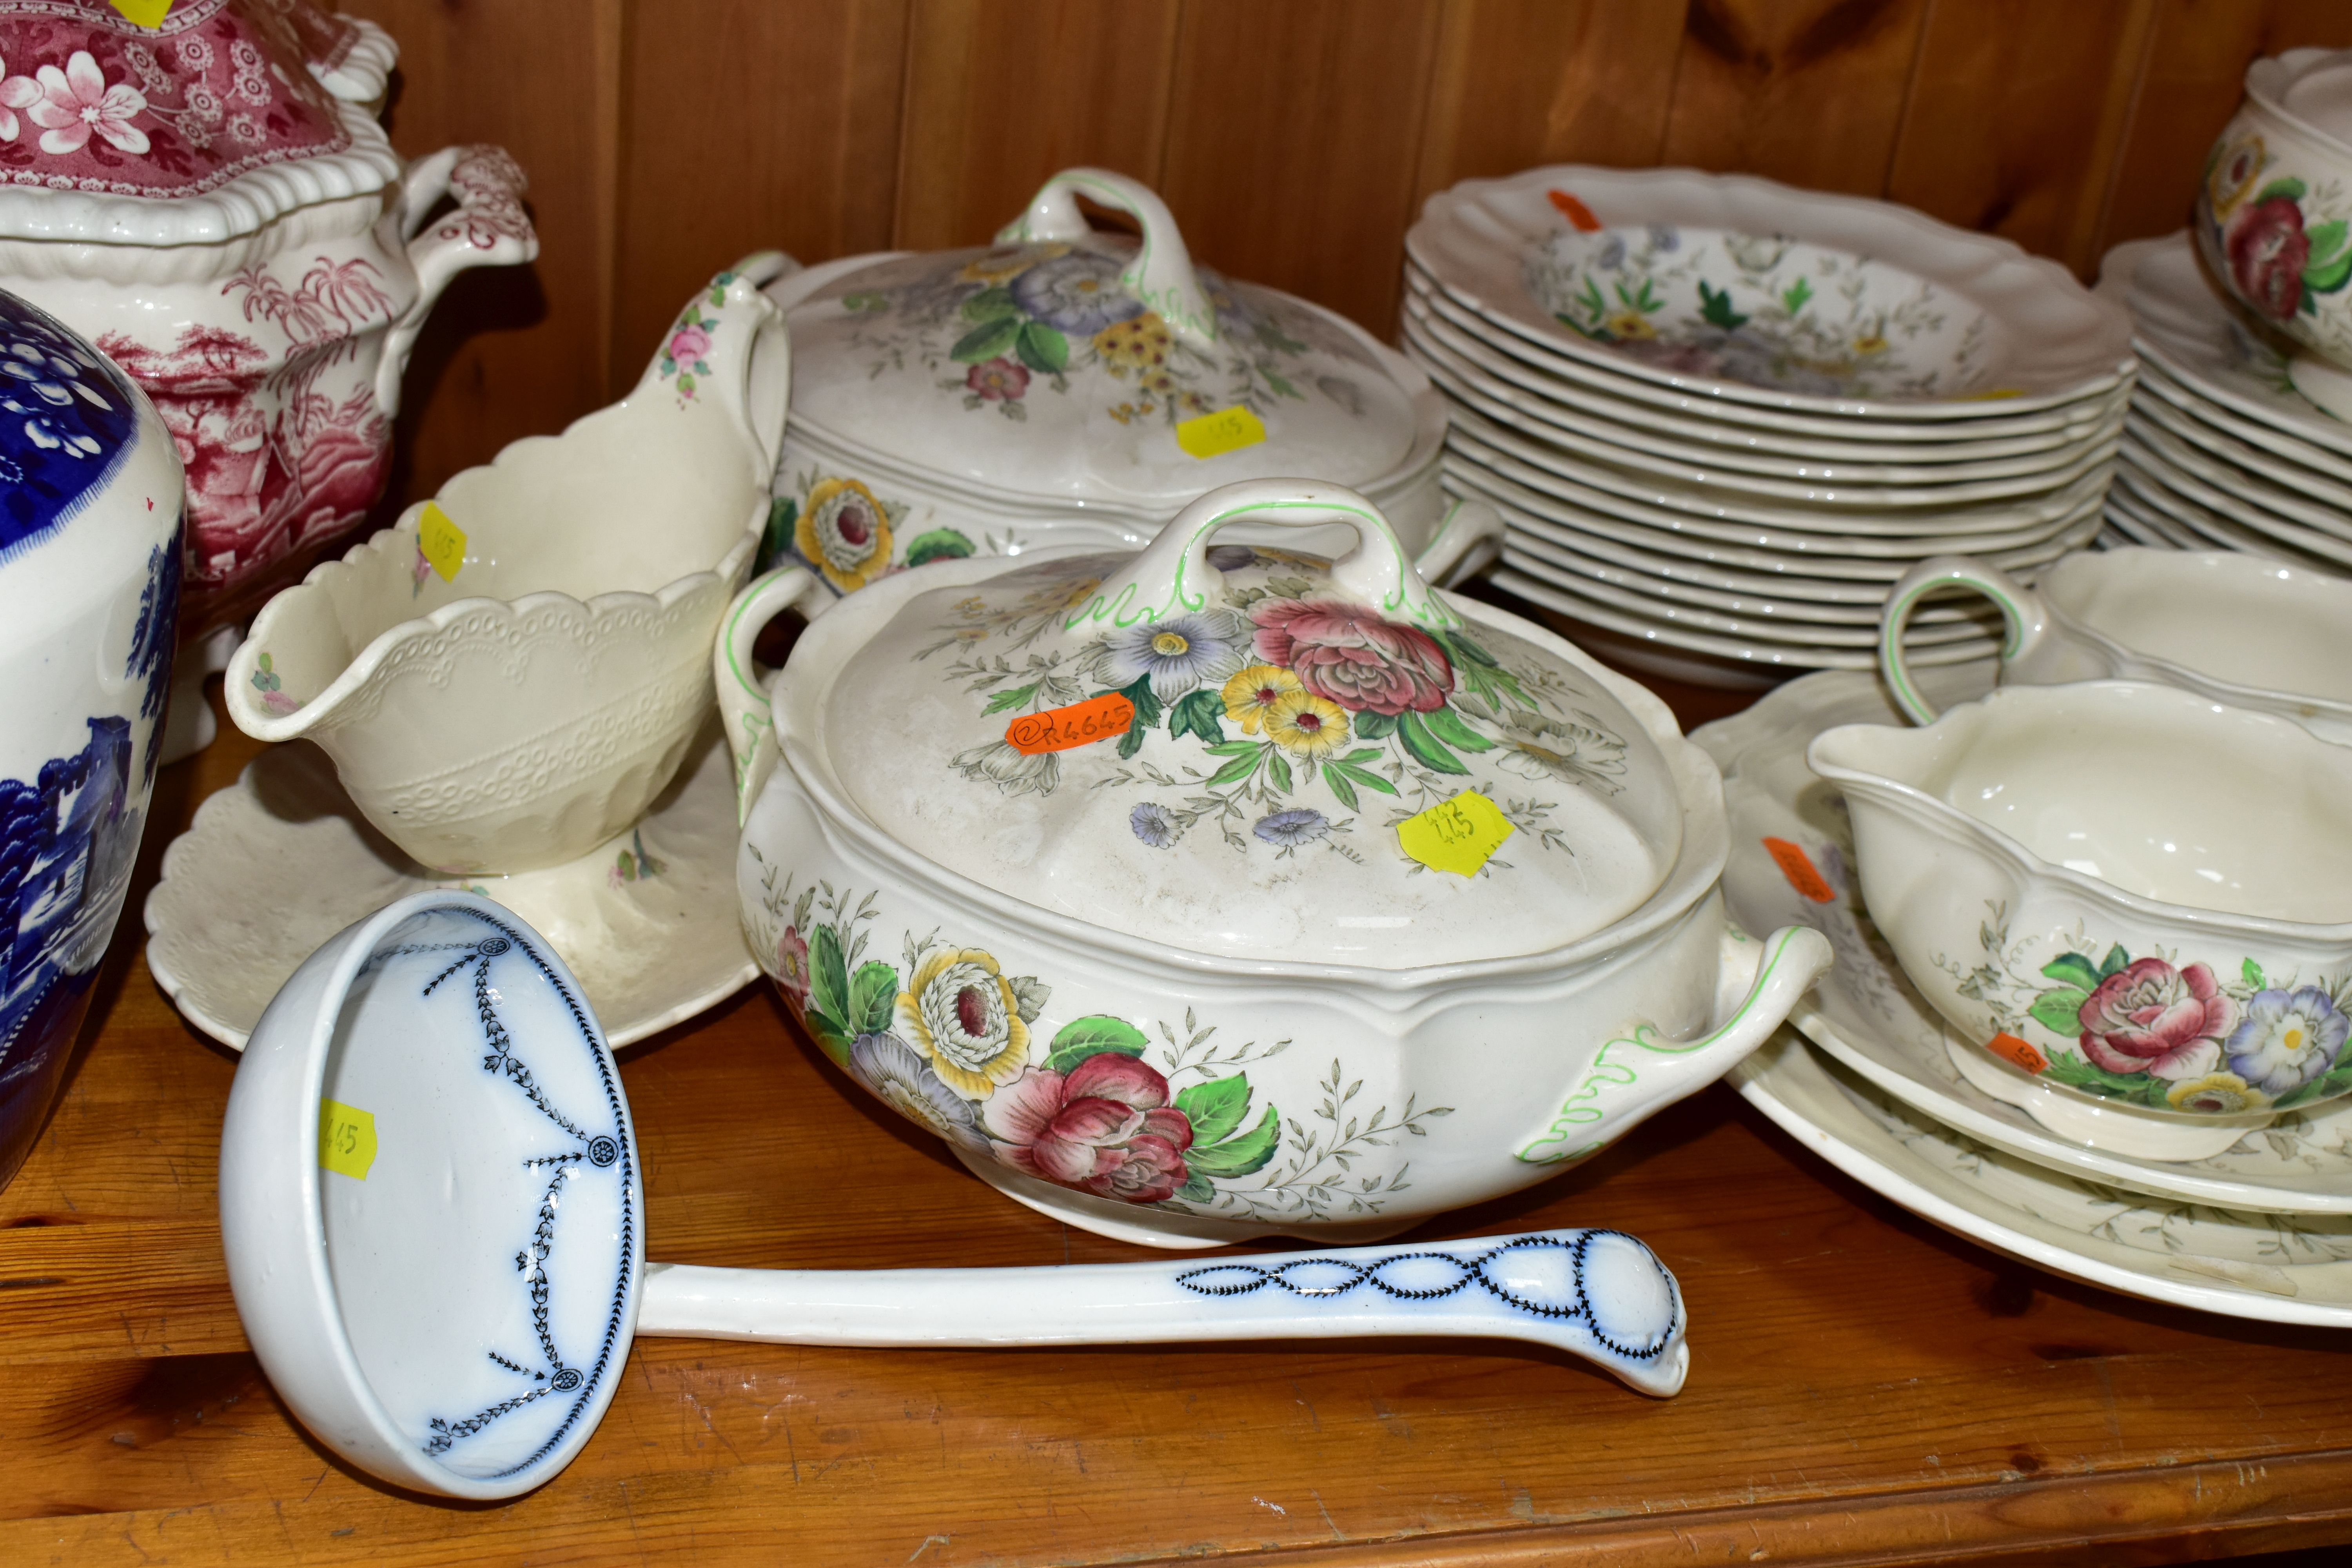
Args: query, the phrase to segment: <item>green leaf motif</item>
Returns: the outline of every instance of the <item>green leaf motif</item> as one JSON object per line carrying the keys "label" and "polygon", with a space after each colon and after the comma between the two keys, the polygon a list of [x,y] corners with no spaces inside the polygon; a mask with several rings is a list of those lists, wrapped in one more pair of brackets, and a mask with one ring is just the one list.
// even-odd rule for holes
{"label": "green leaf motif", "polygon": [[2068,987],[2045,992],[2038,995],[2029,1010],[2032,1017],[2053,1034],[2068,1037],[2079,1036],[2083,1031],[2079,1016],[2081,1008],[2089,997],[2084,990]]}
{"label": "green leaf motif", "polygon": [[1292,773],[1287,760],[1277,751],[1269,746],[1266,756],[1266,768],[1269,780],[1276,791],[1283,794],[1289,794],[1293,787]]}
{"label": "green leaf motif", "polygon": [[1408,710],[1399,717],[1396,734],[1408,754],[1432,771],[1457,775],[1467,774],[1468,768],[1432,735],[1417,713]]}
{"label": "green leaf motif", "polygon": [[1726,331],[1733,331],[1745,324],[1750,317],[1734,310],[1727,289],[1717,289],[1701,279],[1698,287],[1702,300],[1701,319]]}
{"label": "green leaf motif", "polygon": [[1398,726],[1398,717],[1365,710],[1351,716],[1354,731],[1359,738],[1369,740],[1385,739],[1394,733]]}
{"label": "green leaf motif", "polygon": [[1473,731],[1450,707],[1442,707],[1419,714],[1419,718],[1437,739],[1458,749],[1475,752],[1493,749],[1495,743]]}
{"label": "green leaf motif", "polygon": [[2305,272],[2306,279],[2315,268],[2332,262],[2346,247],[2347,237],[2352,237],[2352,224],[2342,218],[2311,226],[2305,231],[2308,247]]}
{"label": "green leaf motif", "polygon": [[2242,978],[2249,988],[2257,991],[2266,988],[2263,970],[2258,963],[2251,958],[2247,958],[2242,963]]}
{"label": "green leaf motif", "polygon": [[1147,731],[1143,724],[1139,721],[1130,724],[1128,730],[1121,734],[1117,749],[1117,755],[1122,760],[1130,760],[1139,753]]}
{"label": "green leaf motif", "polygon": [[1204,782],[1204,787],[1214,788],[1244,779],[1256,770],[1260,757],[1273,752],[1271,742],[1252,743],[1250,753],[1234,757]]}
{"label": "green leaf motif", "polygon": [[2100,966],[2099,974],[2102,979],[2118,973],[2129,965],[2131,962],[2128,954],[2120,943],[2112,946]]}
{"label": "green leaf motif", "polygon": [[811,973],[810,1006],[836,1021],[852,1016],[848,1004],[849,981],[836,930],[829,925],[816,925],[809,935]]}
{"label": "green leaf motif", "polygon": [[2348,280],[2352,280],[2352,248],[2347,248],[2325,264],[2307,267],[2302,277],[2306,298],[2314,294],[2332,293],[2343,289]]}
{"label": "green leaf motif", "polygon": [[2095,989],[2102,977],[2100,972],[2088,956],[2081,953],[2070,952],[2060,955],[2040,970],[2042,975],[2067,985],[2076,986],[2086,992]]}
{"label": "green leaf motif", "polygon": [[1151,689],[1150,678],[1147,673],[1118,691],[1133,704],[1136,713],[1134,728],[1146,729],[1158,724],[1163,706]]}
{"label": "green leaf motif", "polygon": [[1043,374],[1057,374],[1066,368],[1068,358],[1068,342],[1061,331],[1043,322],[1033,321],[1023,324],[1018,332],[1016,346],[1018,359],[1032,370]]}
{"label": "green leaf motif", "polygon": [[804,1022],[819,1046],[836,1065],[845,1068],[848,1067],[853,1037],[841,1024],[832,1017],[812,1006],[804,1013]]}
{"label": "green leaf motif", "polygon": [[1492,668],[1500,668],[1499,661],[1481,646],[1458,630],[1442,629],[1433,634],[1454,657],[1456,663],[1470,663]]}
{"label": "green leaf motif", "polygon": [[1194,1202],[1207,1202],[1214,1197],[1214,1189],[1206,1177],[1196,1173],[1190,1173],[1186,1182],[1175,1194],[1178,1198]]}
{"label": "green leaf motif", "polygon": [[983,711],[983,716],[991,715],[1019,707],[1030,700],[1041,683],[1034,683],[1000,691],[992,698]]}
{"label": "green leaf motif", "polygon": [[1212,1177],[1229,1178],[1250,1174],[1265,1167],[1274,1158],[1279,1135],[1279,1116],[1276,1108],[1269,1105],[1257,1125],[1249,1131],[1204,1148],[1197,1142],[1183,1154],[1190,1171]]}
{"label": "green leaf motif", "polygon": [[1360,810],[1360,803],[1350,781],[1350,774],[1341,770],[1339,765],[1326,762],[1322,775],[1327,787],[1332,795],[1347,809],[1352,812]]}
{"label": "green leaf motif", "polygon": [[2252,199],[2258,204],[2283,197],[2299,203],[2308,191],[2305,182],[2298,178],[2289,176],[2275,180],[2261,188]]}
{"label": "green leaf motif", "polygon": [[1808,280],[1801,277],[1795,283],[1782,292],[1780,301],[1785,311],[1792,317],[1798,315],[1813,296]]}
{"label": "green leaf motif", "polygon": [[1391,795],[1398,794],[1396,785],[1385,777],[1356,765],[1349,760],[1325,762],[1324,772],[1327,781],[1336,773],[1346,777],[1353,784]]}
{"label": "green leaf motif", "polygon": [[1169,727],[1171,737],[1180,738],[1188,733],[1194,734],[1213,750],[1225,743],[1223,731],[1223,704],[1218,691],[1199,689],[1187,694],[1173,704],[1170,711]]}
{"label": "green leaf motif", "polygon": [[908,547],[907,559],[908,566],[918,566],[937,559],[959,559],[972,556],[975,548],[969,537],[953,528],[940,528],[924,532],[911,541]]}
{"label": "green leaf motif", "polygon": [[982,290],[966,300],[961,311],[966,320],[977,322],[990,321],[1010,317],[1018,319],[1023,313],[1009,289],[1000,286]]}
{"label": "green leaf motif", "polygon": [[950,351],[950,358],[959,363],[979,363],[1000,357],[1013,347],[1018,336],[1021,323],[1015,318],[998,318],[977,326],[957,342]]}
{"label": "green leaf motif", "polygon": [[2082,1056],[2070,1052],[2053,1052],[2045,1076],[2054,1081],[2107,1098],[2136,1103],[2164,1105],[2168,1082],[2150,1074],[2118,1075],[2104,1069]]}
{"label": "green leaf motif", "polygon": [[1177,1094],[1175,1105],[1191,1121],[1194,1145],[1214,1144],[1233,1133],[1245,1116],[1252,1092],[1244,1073],[1199,1083]]}
{"label": "green leaf motif", "polygon": [[851,980],[848,996],[848,1021],[858,1035],[884,1032],[889,1026],[898,991],[898,975],[888,964],[877,961],[863,964]]}
{"label": "green leaf motif", "polygon": [[1110,1052],[1140,1058],[1150,1043],[1144,1033],[1133,1025],[1113,1016],[1097,1015],[1081,1017],[1064,1026],[1054,1037],[1045,1065],[1050,1070],[1066,1074],[1091,1056]]}

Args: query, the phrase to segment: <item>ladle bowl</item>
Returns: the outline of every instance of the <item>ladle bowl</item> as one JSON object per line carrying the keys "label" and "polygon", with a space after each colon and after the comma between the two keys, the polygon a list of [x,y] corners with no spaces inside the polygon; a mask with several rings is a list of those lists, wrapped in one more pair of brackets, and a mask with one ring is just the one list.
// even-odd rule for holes
{"label": "ladle bowl", "polygon": [[540,935],[501,906],[467,892],[425,891],[399,900],[338,934],[301,965],[262,1016],[239,1065],[223,1129],[220,1187],[223,1232],[234,1296],[256,1353],[287,1406],[326,1447],[382,1480],[425,1493],[479,1500],[511,1497],[545,1483],[580,1452],[610,1402],[636,1333],[817,1344],[932,1348],[1411,1334],[1523,1339],[1584,1356],[1644,1394],[1672,1395],[1686,1374],[1685,1313],[1675,1278],[1640,1240],[1611,1230],[1567,1229],[1428,1244],[1097,1266],[809,1272],[669,1266],[645,1260],[643,1178],[627,1102],[606,1038],[572,974]]}

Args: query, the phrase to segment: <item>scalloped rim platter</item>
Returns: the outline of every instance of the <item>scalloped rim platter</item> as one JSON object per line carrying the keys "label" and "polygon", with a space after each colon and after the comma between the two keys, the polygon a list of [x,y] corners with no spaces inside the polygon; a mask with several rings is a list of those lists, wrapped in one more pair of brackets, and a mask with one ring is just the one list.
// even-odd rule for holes
{"label": "scalloped rim platter", "polygon": [[[1877,1089],[1962,1135],[2064,1175],[2177,1201],[2256,1213],[2352,1215],[2352,1105],[2335,1103],[2250,1132],[2231,1151],[2207,1160],[2175,1164],[2092,1150],[2050,1133],[2020,1110],[1983,1093],[1963,1080],[1947,1053],[1948,1031],[1869,926],[1850,877],[1851,842],[1837,793],[1805,766],[1802,753],[1813,736],[1838,723],[1905,723],[1874,676],[1834,673],[1788,683],[1741,713],[1692,732],[1722,769],[1733,841],[1723,886],[1733,919],[1747,930],[1769,929],[1793,921],[1811,925],[1832,940],[1838,963],[1790,1020],[1822,1049]],[[1839,896],[1833,903],[1813,903],[1796,891],[1761,842],[1769,835],[1799,844]],[[1990,687],[1991,665],[1935,670],[1925,684],[1942,704],[1979,695]]]}
{"label": "scalloped rim platter", "polygon": [[[159,880],[144,904],[147,963],[159,986],[198,1030],[240,1051],[265,1006],[304,958],[347,926],[411,891],[463,887],[501,901],[543,933],[577,975],[613,1046],[622,1047],[702,1012],[756,978],[759,970],[743,945],[734,879],[737,837],[731,763],[714,719],[652,811],[633,832],[583,860],[537,872],[460,881],[431,877],[374,832],[345,795],[326,756],[307,742],[272,747],[199,807],[190,827],[165,849]],[[623,880],[617,861],[620,847],[648,852],[659,869],[652,879]]]}
{"label": "scalloped rim platter", "polygon": [[[2131,368],[2129,317],[2108,301],[2096,300],[2056,263],[2029,256],[2013,242],[1951,227],[1908,208],[1864,198],[1801,190],[1749,176],[1709,174],[1690,169],[1612,170],[1556,164],[1499,179],[1465,181],[1431,196],[1406,238],[1406,253],[1452,297],[1505,330],[1552,350],[1634,377],[1730,402],[1860,418],[1969,420],[2053,407],[2118,385]],[[1547,194],[1556,187],[1568,191],[1612,228],[1672,224],[1738,234],[1780,236],[1886,265],[1972,302],[2008,341],[2009,358],[1987,368],[1987,378],[2020,395],[2000,398],[1897,400],[1812,395],[1665,371],[1592,345],[1559,325],[1529,294],[1521,268],[1529,250],[1571,230]]]}

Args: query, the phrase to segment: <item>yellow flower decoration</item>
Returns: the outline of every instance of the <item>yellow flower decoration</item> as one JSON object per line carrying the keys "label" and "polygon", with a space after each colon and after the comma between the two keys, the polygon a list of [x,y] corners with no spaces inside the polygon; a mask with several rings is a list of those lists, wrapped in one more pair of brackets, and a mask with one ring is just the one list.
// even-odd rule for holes
{"label": "yellow flower decoration", "polygon": [[1263,720],[1267,737],[1292,752],[1312,758],[1325,757],[1348,744],[1349,734],[1347,712],[1336,703],[1302,689],[1283,693],[1267,705]]}
{"label": "yellow flower decoration", "polygon": [[813,485],[793,528],[796,551],[844,595],[856,590],[888,570],[893,548],[889,512],[866,487],[856,479],[828,479]]}
{"label": "yellow flower decoration", "polygon": [[1034,266],[1066,254],[1070,247],[1066,244],[1050,243],[1045,245],[1001,247],[990,250],[966,263],[958,275],[965,280],[996,284],[1006,282]]}
{"label": "yellow flower decoration", "polygon": [[2263,171],[2271,163],[2263,139],[2255,134],[2230,144],[2217,154],[2207,176],[2207,195],[2216,220],[2226,220],[2253,189]]}
{"label": "yellow flower decoration", "polygon": [[931,953],[915,971],[908,989],[896,999],[895,1020],[898,1034],[929,1059],[943,1083],[966,1100],[985,1100],[996,1087],[1016,1076],[1026,1063],[1031,1036],[1011,984],[1003,978],[994,957],[982,951],[949,948]]}
{"label": "yellow flower decoration", "polygon": [[1150,371],[1164,364],[1172,347],[1172,334],[1160,315],[1150,311],[1105,327],[1093,337],[1093,346],[1105,363],[1112,368]]}
{"label": "yellow flower decoration", "polygon": [[1227,717],[1239,723],[1247,736],[1259,733],[1266,714],[1277,698],[1301,689],[1301,683],[1292,670],[1276,665],[1255,664],[1241,669],[1223,685],[1221,694]]}
{"label": "yellow flower decoration", "polygon": [[1884,353],[1889,347],[1888,340],[1881,333],[1874,331],[1861,334],[1854,339],[1853,346],[1855,354],[1865,357]]}
{"label": "yellow flower decoration", "polygon": [[2224,1115],[2260,1110],[2271,1103],[2268,1096],[2233,1073],[2220,1070],[2192,1080],[2179,1081],[2167,1091],[2167,1102],[2175,1109],[2200,1113]]}
{"label": "yellow flower decoration", "polygon": [[1612,313],[1605,319],[1602,324],[1605,331],[1617,339],[1652,340],[1657,337],[1656,330],[1646,316],[1637,310],[1624,309]]}

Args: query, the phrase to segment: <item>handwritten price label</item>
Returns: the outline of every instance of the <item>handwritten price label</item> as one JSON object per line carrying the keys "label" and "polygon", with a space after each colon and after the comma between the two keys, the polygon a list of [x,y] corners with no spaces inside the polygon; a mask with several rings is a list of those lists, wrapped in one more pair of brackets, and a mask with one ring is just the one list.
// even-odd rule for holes
{"label": "handwritten price label", "polygon": [[1466,876],[1475,874],[1515,829],[1495,803],[1476,791],[1463,791],[1445,802],[1427,809],[1398,825],[1399,842],[1406,854],[1428,868]]}
{"label": "handwritten price label", "polygon": [[419,519],[418,540],[420,552],[428,564],[445,582],[453,581],[465,563],[467,536],[436,503],[427,501]]}
{"label": "handwritten price label", "polygon": [[1075,704],[1019,717],[1009,723],[1004,739],[1013,749],[1029,755],[1066,750],[1125,733],[1134,721],[1135,705],[1125,696],[1108,693]]}
{"label": "handwritten price label", "polygon": [[320,1101],[319,1161],[321,1168],[364,1182],[379,1148],[373,1113],[331,1100]]}
{"label": "handwritten price label", "polygon": [[1267,439],[1267,430],[1258,416],[1247,406],[1236,405],[1181,422],[1173,427],[1181,448],[1196,459],[1205,459],[1263,443]]}
{"label": "handwritten price label", "polygon": [[1803,898],[1818,903],[1834,902],[1837,895],[1801,846],[1786,839],[1768,837],[1760,840],[1790,884]]}

